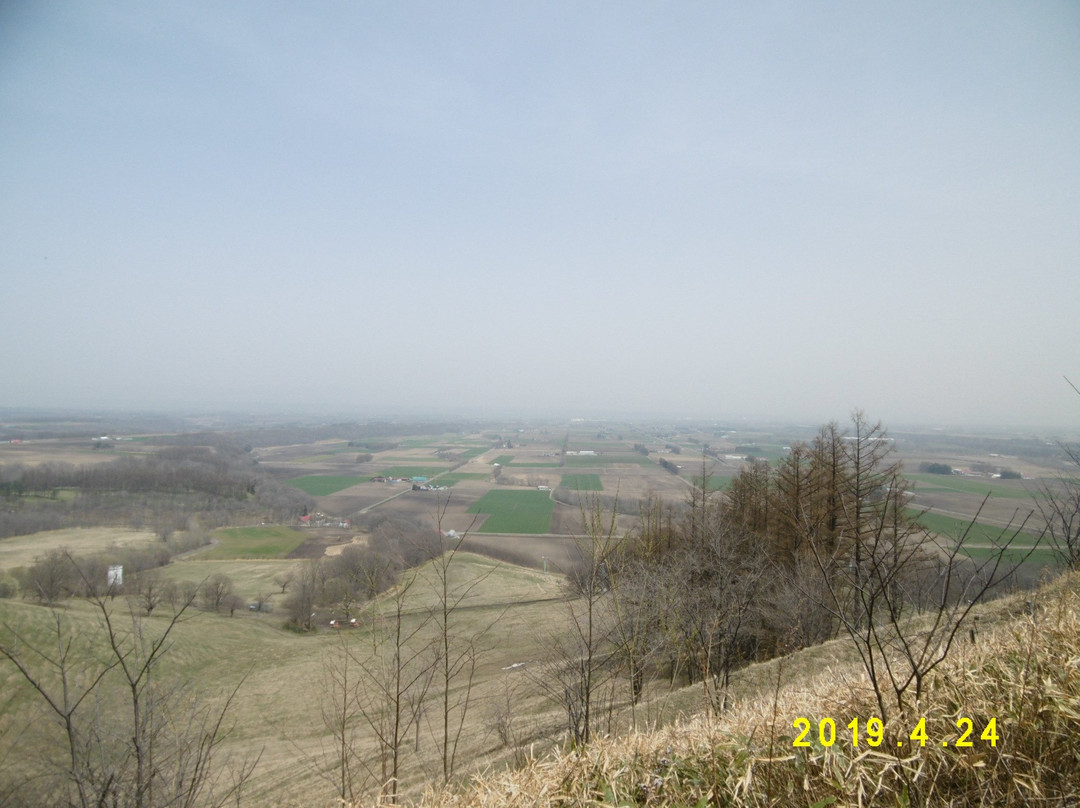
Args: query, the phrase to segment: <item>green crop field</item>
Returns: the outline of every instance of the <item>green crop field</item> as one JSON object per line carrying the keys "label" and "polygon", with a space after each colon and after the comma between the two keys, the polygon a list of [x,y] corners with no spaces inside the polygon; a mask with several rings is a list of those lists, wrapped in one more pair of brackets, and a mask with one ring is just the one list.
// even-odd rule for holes
{"label": "green crop field", "polygon": [[[1054,568],[1061,568],[1062,560],[1058,554],[1050,548],[1044,547],[1032,549],[1025,547],[1020,547],[1015,549],[1011,548],[1002,554],[1003,564],[1012,565],[1024,562]],[[961,553],[974,561],[984,561],[990,559],[997,550],[987,547],[964,547]]]}
{"label": "green crop field", "polygon": [[919,524],[927,530],[946,538],[955,539],[967,532],[966,543],[983,544],[989,542],[1000,543],[1010,539],[1015,546],[1029,547],[1039,539],[1034,533],[1026,531],[1017,532],[1018,524],[1012,530],[1007,530],[1003,527],[977,523],[968,530],[971,521],[929,512],[924,513],[908,508],[907,513],[912,516],[917,516]]}
{"label": "green crop field", "polygon": [[309,475],[288,480],[289,484],[300,489],[313,496],[326,496],[370,480],[369,476],[317,475]]}
{"label": "green crop field", "polygon": [[1031,499],[1031,493],[1021,488],[1011,484],[990,478],[973,478],[954,475],[922,474],[907,474],[905,477],[916,482],[915,492],[942,489],[985,496],[988,492],[993,497],[998,497],[1022,499]]}
{"label": "green crop field", "polygon": [[428,436],[419,436],[407,438],[399,443],[399,448],[425,448],[439,441],[439,436],[430,435]]}
{"label": "green crop field", "polygon": [[462,458],[466,460],[475,458],[487,451],[489,447],[485,446],[473,447],[461,453]]}
{"label": "green crop field", "polygon": [[549,533],[554,505],[547,492],[532,491],[494,490],[487,493],[468,509],[468,513],[490,514],[478,532],[483,533]]}
{"label": "green crop field", "polygon": [[604,490],[599,475],[593,474],[563,474],[560,485],[574,490],[583,491],[600,491]]}
{"label": "green crop field", "polygon": [[505,466],[510,464],[513,461],[514,457],[513,455],[500,455],[494,459],[493,463]]}
{"label": "green crop field", "polygon": [[[729,476],[707,475],[707,491],[724,491],[730,486],[732,478]],[[693,485],[700,488],[702,478],[700,474],[692,478]]]}
{"label": "green crop field", "polygon": [[213,531],[218,544],[207,551],[199,554],[199,558],[205,560],[216,560],[250,558],[283,558],[302,544],[306,539],[303,533],[290,527],[278,526],[268,527],[228,528]]}

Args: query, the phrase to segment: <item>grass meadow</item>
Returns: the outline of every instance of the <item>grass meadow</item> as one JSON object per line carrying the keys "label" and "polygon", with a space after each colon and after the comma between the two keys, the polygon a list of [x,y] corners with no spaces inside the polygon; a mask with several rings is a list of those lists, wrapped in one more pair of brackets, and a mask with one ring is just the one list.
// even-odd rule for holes
{"label": "grass meadow", "polygon": [[300,546],[307,538],[302,532],[287,526],[261,526],[262,527],[226,528],[215,530],[213,534],[216,541],[214,546],[199,554],[199,558],[206,560],[220,560],[252,558],[257,559],[283,558]]}
{"label": "grass meadow", "polygon": [[123,528],[72,528],[12,537],[0,540],[0,572],[32,564],[36,558],[56,549],[66,549],[77,555],[92,555],[106,550],[113,546],[150,545],[160,541],[151,531],[139,531]]}

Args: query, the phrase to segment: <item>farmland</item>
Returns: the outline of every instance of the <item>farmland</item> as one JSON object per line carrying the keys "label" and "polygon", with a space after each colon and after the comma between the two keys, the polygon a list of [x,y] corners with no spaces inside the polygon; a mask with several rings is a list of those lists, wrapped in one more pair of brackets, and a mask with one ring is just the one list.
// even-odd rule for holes
{"label": "farmland", "polygon": [[[229,521],[218,512],[160,529],[157,516],[134,497],[116,495],[143,526],[50,531],[0,540],[0,578],[31,564],[45,551],[64,547],[79,555],[108,554],[196,534],[211,542],[153,571],[153,577],[185,592],[213,579],[228,579],[238,600],[219,613],[200,611],[178,629],[166,673],[178,682],[231,684],[245,678],[237,699],[231,750],[265,749],[251,791],[254,804],[329,805],[333,793],[324,777],[331,736],[318,718],[325,707],[327,667],[346,644],[372,646],[372,625],[385,625],[403,588],[406,627],[430,631],[425,616],[438,607],[439,573],[436,561],[424,561],[404,575],[405,585],[385,590],[374,601],[329,600],[302,612],[313,624],[305,631],[290,623],[289,603],[303,575],[318,568],[328,577],[335,564],[395,538],[466,536],[450,574],[451,585],[469,593],[457,618],[464,636],[478,636],[475,711],[467,720],[461,759],[469,766],[502,766],[514,753],[494,737],[494,706],[511,691],[530,738],[542,745],[555,738],[563,715],[531,679],[509,672],[522,663],[537,663],[567,633],[567,589],[561,571],[574,569],[587,536],[578,498],[617,508],[620,536],[639,528],[638,504],[654,497],[663,501],[673,524],[704,470],[709,490],[722,491],[745,464],[735,450],[783,447],[806,437],[806,433],[741,429],[738,439],[719,425],[512,425],[368,437],[355,433],[306,442],[302,431],[253,445],[244,474],[265,474],[282,489],[293,516],[276,523],[262,504]],[[986,559],[996,541],[1013,539],[1015,560],[1037,539],[1032,526],[1014,537],[1004,526],[1026,502],[1028,482],[978,477],[912,474],[915,496],[910,505],[926,529],[949,539],[962,534],[979,511],[963,552],[971,559]],[[660,723],[679,707],[699,705],[699,692],[672,690],[671,679],[652,681],[639,718]],[[437,767],[430,715],[419,729],[403,786],[413,792]],[[0,620],[43,639],[49,610],[18,600],[0,600]],[[81,449],[70,442],[32,443],[0,448],[0,455],[48,465],[51,456],[78,458]],[[24,507],[78,505],[78,490],[67,487],[33,492],[18,503]],[[100,622],[85,601],[70,600],[61,610],[73,629],[91,635]],[[897,457],[914,468],[927,459],[960,465],[972,459],[933,454],[924,443],[908,455],[905,439],[897,439]],[[19,689],[0,724],[28,717],[29,694]],[[1033,460],[1009,459],[1027,475],[1053,477],[1059,470]],[[145,436],[126,445],[148,457],[169,443]],[[368,620],[363,629],[332,631],[329,621],[350,615]],[[439,491],[399,482],[375,482],[376,477],[428,478]],[[1038,565],[1054,562],[1048,549],[1038,548],[1029,560]],[[179,501],[155,494],[144,501],[176,508]],[[9,670],[0,681],[6,696],[15,683]],[[98,466],[105,452],[84,452]],[[246,487],[239,502],[255,501]],[[161,625],[157,611],[146,625]]]}
{"label": "farmland", "polygon": [[332,494],[366,481],[371,478],[365,477],[330,475],[310,475],[292,479],[288,482],[299,489],[315,496],[323,496]]}
{"label": "farmland", "polygon": [[548,493],[541,491],[514,491],[494,490],[487,493],[469,509],[469,513],[484,514],[489,515],[478,531],[484,533],[548,533],[551,529],[551,519],[554,506]]}
{"label": "farmland", "polygon": [[573,490],[584,491],[600,491],[604,490],[603,484],[599,475],[595,474],[563,474],[560,482],[560,486],[564,486]]}
{"label": "farmland", "polygon": [[1011,528],[980,523],[972,523],[970,519],[959,518],[931,512],[920,512],[910,509],[909,514],[916,517],[922,527],[948,540],[958,540],[963,536],[965,542],[976,545],[1011,543],[1020,547],[1029,547],[1039,542],[1039,536],[1030,529],[1022,529],[1026,526],[1019,520]]}
{"label": "farmland", "polygon": [[582,467],[586,468],[619,464],[647,466],[654,465],[648,458],[635,454],[621,454],[617,455],[611,454],[596,455],[573,455],[566,457],[566,466],[578,468]]}
{"label": "farmland", "polygon": [[923,492],[937,490],[943,490],[1001,498],[1024,500],[1031,500],[1032,492],[1027,489],[1022,481],[1005,481],[983,477],[974,478],[957,475],[923,474],[907,474],[906,477],[916,483],[916,491]]}
{"label": "farmland", "polygon": [[457,472],[449,472],[438,476],[438,485],[452,486],[464,480],[479,481],[486,480],[490,475],[483,473]]}

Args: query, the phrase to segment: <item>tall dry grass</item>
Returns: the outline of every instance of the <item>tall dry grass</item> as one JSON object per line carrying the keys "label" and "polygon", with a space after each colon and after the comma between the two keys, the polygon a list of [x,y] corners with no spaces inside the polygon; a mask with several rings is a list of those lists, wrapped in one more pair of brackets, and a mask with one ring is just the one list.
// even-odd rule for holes
{"label": "tall dry grass", "polygon": [[[429,808],[509,808],[513,806],[585,806],[608,805],[673,806],[907,806],[1080,806],[1080,576],[1066,576],[1038,591],[1033,602],[1022,597],[1000,604],[992,627],[960,645],[932,676],[922,704],[907,707],[891,720],[880,747],[868,747],[864,733],[855,747],[846,724],[858,717],[862,734],[875,706],[866,678],[853,669],[824,670],[811,680],[782,686],[779,666],[776,683],[768,692],[715,720],[701,717],[651,732],[598,741],[581,750],[559,751],[530,761],[520,770],[476,776],[466,788],[428,792],[420,802]],[[794,720],[803,715],[812,721],[811,748],[794,749]],[[826,748],[817,739],[818,720],[832,717],[837,727],[837,742]],[[966,717],[974,722],[970,748],[957,748],[958,719]],[[996,718],[997,745],[979,737],[991,718]],[[926,717],[926,746],[910,738],[921,717]]]}

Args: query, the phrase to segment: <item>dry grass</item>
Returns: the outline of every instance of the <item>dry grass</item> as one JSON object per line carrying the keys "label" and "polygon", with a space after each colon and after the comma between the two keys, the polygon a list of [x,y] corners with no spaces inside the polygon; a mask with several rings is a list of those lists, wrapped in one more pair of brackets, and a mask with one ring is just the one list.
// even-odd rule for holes
{"label": "dry grass", "polygon": [[[253,614],[244,609],[234,617],[194,612],[177,627],[160,673],[164,680],[188,686],[213,703],[243,679],[233,707],[225,751],[234,756],[262,755],[242,804],[283,808],[318,808],[337,804],[328,772],[333,756],[333,740],[323,723],[322,712],[327,696],[324,663],[335,656],[343,638],[363,649],[369,637],[368,631],[336,632],[325,630],[302,636],[281,629],[285,613]],[[482,557],[460,553],[452,570],[452,582],[480,581],[453,621],[463,637],[485,632],[478,644],[482,656],[460,753],[462,770],[497,764],[507,756],[491,728],[490,709],[514,672],[503,670],[512,664],[537,660],[537,637],[559,630],[565,617],[559,576],[509,565],[498,565]],[[29,742],[42,743],[51,755],[61,748],[54,723],[40,720],[40,704],[10,666],[0,664],[0,767],[29,765]],[[271,588],[274,574],[297,563],[283,560],[200,561],[193,558],[163,567],[162,575],[197,581],[218,571],[232,577],[243,595]],[[433,706],[421,727],[419,751],[410,741],[402,788],[418,796],[425,782],[439,775],[436,710]],[[40,647],[49,647],[52,613],[46,608],[15,600],[0,600],[0,641],[9,625]],[[86,601],[70,600],[59,607],[67,627],[91,644],[100,638],[98,614]],[[541,694],[524,691],[515,706],[531,737],[538,726],[558,723]],[[436,602],[431,591],[431,569],[425,567],[409,599],[407,621],[419,621]],[[152,634],[168,616],[164,605],[144,622]],[[375,748],[362,721],[358,721],[362,745]],[[115,608],[124,615],[127,606],[117,598]]]}
{"label": "dry grass", "polygon": [[30,565],[38,557],[52,550],[65,548],[77,555],[91,555],[105,550],[113,546],[137,544],[151,544],[157,540],[152,532],[110,527],[106,528],[73,528],[42,532],[0,540],[0,571],[9,570],[17,567]]}
{"label": "dry grass", "polygon": [[[703,716],[649,733],[637,733],[533,760],[520,770],[476,777],[466,790],[427,793],[422,804],[431,808],[509,808],[513,806],[640,805],[644,806],[1005,805],[1077,805],[1080,789],[1080,578],[1072,575],[1041,590],[1030,615],[1022,599],[1003,602],[1004,614],[1013,614],[979,636],[978,645],[964,644],[933,676],[922,705],[908,707],[891,719],[881,747],[853,746],[846,725],[857,716],[861,724],[875,713],[867,680],[853,668],[826,669],[798,684],[779,684],[717,720]],[[811,748],[793,749],[793,722],[799,715],[809,717],[816,731],[818,719],[833,717],[839,730],[837,743],[826,748],[815,739]],[[969,717],[975,723],[971,749],[956,748],[958,718]],[[912,741],[909,734],[924,715],[929,742],[923,747]],[[991,718],[995,718],[999,738],[995,746],[978,737]]]}

